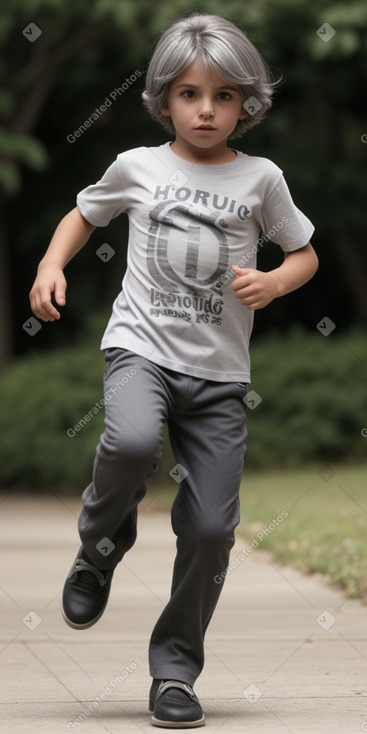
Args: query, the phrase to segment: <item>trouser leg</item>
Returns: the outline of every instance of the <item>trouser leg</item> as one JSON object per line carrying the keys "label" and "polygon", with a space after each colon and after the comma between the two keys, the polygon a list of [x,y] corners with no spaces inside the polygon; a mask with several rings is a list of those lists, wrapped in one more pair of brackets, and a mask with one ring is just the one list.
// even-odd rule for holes
{"label": "trouser leg", "polygon": [[155,365],[127,350],[116,349],[107,351],[106,361],[104,399],[105,403],[105,429],[96,451],[93,473],[93,480],[83,493],[82,499],[83,505],[78,524],[81,540],[87,554],[96,566],[103,569],[113,569],[136,539],[137,506],[144,495],[146,479],[156,471],[158,460],[162,450],[162,428],[167,416],[168,402],[164,381]]}
{"label": "trouser leg", "polygon": [[191,394],[171,416],[168,423],[171,442],[177,463],[188,473],[182,480],[172,508],[172,526],[177,538],[177,550],[170,599],[157,622],[151,637],[149,654],[151,675],[155,678],[170,678],[182,680],[192,685],[200,673],[204,663],[204,635],[224,585],[215,581],[228,568],[230,550],[234,542],[234,530],[239,521],[239,489],[243,468],[246,433],[246,410],[243,400],[247,391],[235,383],[218,383],[192,378],[193,388]]}

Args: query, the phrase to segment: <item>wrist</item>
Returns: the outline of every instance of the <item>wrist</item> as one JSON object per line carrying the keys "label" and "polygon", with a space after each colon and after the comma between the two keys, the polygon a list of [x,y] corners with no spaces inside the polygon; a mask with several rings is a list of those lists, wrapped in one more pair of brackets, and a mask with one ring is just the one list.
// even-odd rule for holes
{"label": "wrist", "polygon": [[42,258],[38,265],[37,272],[41,271],[47,267],[52,267],[59,270],[63,271],[63,266],[59,261],[45,257],[43,258]]}
{"label": "wrist", "polygon": [[271,275],[273,280],[274,294],[274,298],[281,297],[287,293],[287,289],[285,284],[281,277],[281,275],[278,268],[269,272],[269,275]]}

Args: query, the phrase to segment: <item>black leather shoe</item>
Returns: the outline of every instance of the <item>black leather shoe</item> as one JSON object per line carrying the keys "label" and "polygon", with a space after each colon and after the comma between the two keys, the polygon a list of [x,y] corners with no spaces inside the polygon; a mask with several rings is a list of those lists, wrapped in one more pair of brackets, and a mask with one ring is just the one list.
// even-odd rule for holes
{"label": "black leather shoe", "polygon": [[152,724],[164,728],[193,728],[205,725],[205,718],[200,703],[191,686],[183,682],[172,680],[161,680],[154,679],[150,691],[149,710],[153,711]]}
{"label": "black leather shoe", "polygon": [[67,624],[74,629],[85,629],[90,627],[100,619],[106,607],[110,591],[111,583],[114,570],[102,571],[82,557],[83,547],[81,547],[67,577],[62,594],[61,607],[62,616]]}

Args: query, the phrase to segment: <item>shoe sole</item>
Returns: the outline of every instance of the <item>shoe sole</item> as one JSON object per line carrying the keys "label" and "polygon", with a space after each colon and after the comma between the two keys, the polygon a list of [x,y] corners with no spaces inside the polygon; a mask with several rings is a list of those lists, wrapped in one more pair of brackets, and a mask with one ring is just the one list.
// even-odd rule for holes
{"label": "shoe sole", "polygon": [[162,728],[195,728],[200,727],[205,725],[205,718],[203,713],[202,718],[198,720],[194,721],[167,721],[158,719],[154,716],[152,716],[151,721],[152,725],[161,727]]}
{"label": "shoe sole", "polygon": [[78,630],[87,629],[94,625],[100,619],[104,612],[106,608],[108,600],[102,609],[96,617],[92,620],[88,622],[80,624],[74,622],[68,618],[65,611],[63,607],[62,598],[60,606],[62,617],[69,627]]}

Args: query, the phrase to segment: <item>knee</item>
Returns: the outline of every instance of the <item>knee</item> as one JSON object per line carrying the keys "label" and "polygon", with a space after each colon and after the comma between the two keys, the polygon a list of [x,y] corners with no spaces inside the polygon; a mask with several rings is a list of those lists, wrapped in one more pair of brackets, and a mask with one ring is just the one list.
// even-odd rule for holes
{"label": "knee", "polygon": [[234,529],[237,523],[226,521],[219,519],[215,520],[204,517],[199,521],[189,526],[188,532],[189,532],[191,541],[197,546],[213,547],[218,548],[226,548],[230,549],[233,546],[235,538],[234,533]]}
{"label": "knee", "polygon": [[105,432],[101,438],[101,447],[103,452],[119,462],[126,464],[132,464],[138,466],[152,466],[156,465],[160,454],[160,447],[158,442],[154,439],[150,440],[142,435],[136,434],[135,432],[125,433],[119,433]]}

